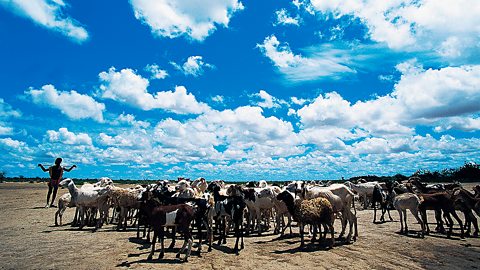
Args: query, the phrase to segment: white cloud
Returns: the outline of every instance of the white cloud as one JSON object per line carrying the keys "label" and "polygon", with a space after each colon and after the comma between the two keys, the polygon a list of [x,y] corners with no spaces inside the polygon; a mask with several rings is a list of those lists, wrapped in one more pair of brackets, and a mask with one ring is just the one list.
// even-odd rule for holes
{"label": "white cloud", "polygon": [[297,15],[295,18],[291,17],[287,10],[283,8],[283,9],[278,10],[275,12],[276,16],[276,22],[274,22],[274,25],[294,25],[299,26],[300,22],[300,17]]}
{"label": "white cloud", "polygon": [[33,103],[43,105],[60,110],[60,111],[71,119],[75,120],[91,118],[99,122],[103,122],[103,112],[105,109],[105,104],[96,102],[91,96],[81,94],[72,89],[70,92],[62,91],[57,91],[53,85],[44,85],[41,89],[37,90],[32,88],[24,92],[27,96],[32,98]]}
{"label": "white cloud", "polygon": [[444,120],[440,123],[441,124],[433,129],[437,132],[442,132],[450,130],[459,130],[468,132],[472,131],[476,131],[480,130],[480,118],[460,117],[452,117]]}
{"label": "white cloud", "polygon": [[393,96],[402,103],[406,110],[412,117],[432,119],[453,116],[459,116],[480,111],[480,66],[461,66],[459,67],[448,67],[440,69],[429,69],[427,70],[411,68],[408,72],[402,75],[400,80],[395,86]]}
{"label": "white cloud", "polygon": [[180,66],[180,65],[174,62],[170,62],[174,67],[186,75],[190,75],[194,77],[198,77],[204,73],[205,69],[212,69],[215,67],[212,65],[204,62],[202,56],[190,56],[184,64]]}
{"label": "white cloud", "polygon": [[274,64],[278,68],[279,72],[285,75],[287,79],[294,82],[303,81],[323,79],[327,78],[332,79],[338,78],[345,74],[353,73],[357,72],[346,65],[350,60],[344,55],[339,55],[339,52],[331,48],[322,52],[318,53],[312,57],[304,57],[301,55],[297,55],[292,52],[288,44],[281,45],[275,35],[266,37],[263,44],[257,44],[257,46],[265,56],[269,58]]}
{"label": "white cloud", "polygon": [[9,121],[12,118],[18,118],[22,116],[22,113],[18,110],[13,109],[12,107],[1,98],[0,99],[0,135],[9,135],[13,134],[14,130]]}
{"label": "white cloud", "polygon": [[26,146],[26,143],[22,141],[15,140],[11,138],[1,138],[0,140],[0,144],[1,144],[9,148],[16,149],[21,148]]}
{"label": "white cloud", "polygon": [[80,133],[76,134],[72,132],[68,131],[68,129],[66,128],[60,128],[58,131],[50,130],[47,131],[47,137],[49,142],[59,142],[63,144],[72,145],[92,145],[92,140],[88,134],[84,133]]}
{"label": "white cloud", "polygon": [[449,67],[436,70],[432,69],[425,70],[417,66],[413,66],[409,63],[404,63],[398,67],[403,73],[399,82],[395,84],[393,92],[389,95],[376,97],[366,101],[358,101],[353,104],[343,98],[340,94],[333,92],[318,96],[312,103],[306,105],[297,111],[303,127],[308,128],[316,128],[333,127],[347,129],[360,128],[370,133],[383,136],[404,135],[412,134],[416,125],[427,125],[436,127],[436,132],[456,127],[462,130],[475,130],[478,124],[476,119],[470,117],[480,111],[480,66],[471,66]]}
{"label": "white cloud", "polygon": [[65,15],[65,9],[68,7],[66,3],[61,0],[1,0],[0,4],[6,8],[19,15],[30,19],[37,24],[49,29],[59,32],[77,42],[83,42],[88,39],[88,32],[75,20]]}
{"label": "white cloud", "polygon": [[306,103],[307,102],[309,101],[306,99],[299,98],[295,97],[291,97],[291,102],[294,104],[298,105],[302,105]]}
{"label": "white cloud", "polygon": [[122,114],[118,116],[111,122],[113,125],[128,124],[135,127],[144,128],[148,128],[150,125],[150,123],[146,121],[144,121],[136,120],[134,115],[130,114],[126,114],[122,113]]}
{"label": "white cloud", "polygon": [[287,102],[283,100],[276,98],[272,96],[264,90],[260,90],[258,93],[251,95],[259,98],[262,100],[259,102],[255,102],[255,104],[263,108],[277,108],[281,107],[281,104],[286,104]]}
{"label": "white cloud", "polygon": [[0,122],[0,135],[4,136],[5,135],[9,135],[13,134],[13,128],[9,126],[5,123]]}
{"label": "white cloud", "polygon": [[102,98],[112,99],[122,103],[128,104],[134,107],[144,110],[161,109],[181,114],[201,114],[210,108],[204,103],[198,102],[193,94],[187,92],[185,86],[176,86],[174,91],[166,91],[158,92],[153,95],[148,93],[147,89],[149,85],[149,81],[136,73],[130,69],[123,69],[117,72],[113,66],[106,72],[102,72],[98,75],[102,83],[100,87]]}
{"label": "white cloud", "polygon": [[223,104],[225,99],[222,95],[217,95],[212,97],[211,96],[211,100],[217,103]]}
{"label": "white cloud", "polygon": [[434,0],[412,1],[408,0],[390,1],[383,1],[367,0],[363,1],[351,0],[331,1],[311,0],[311,4],[316,11],[340,17],[346,15],[358,18],[369,28],[369,35],[372,40],[386,43],[390,48],[404,50],[435,50],[440,56],[448,58],[457,58],[463,56],[474,56],[479,48],[480,26],[480,2],[467,0],[448,0],[440,1]]}
{"label": "white cloud", "polygon": [[184,35],[189,36],[192,40],[202,41],[216,30],[217,26],[222,26],[227,28],[233,14],[243,9],[242,3],[237,0],[211,0],[207,1],[195,0],[188,1],[170,0],[160,0],[156,1],[142,0],[129,0],[135,12],[135,17],[148,25],[151,29],[153,34],[163,37],[175,38]]}
{"label": "white cloud", "polygon": [[152,65],[147,65],[145,68],[146,71],[151,73],[151,75],[150,79],[163,79],[167,77],[168,75],[167,71],[162,69],[156,64],[150,64]]}
{"label": "white cloud", "polygon": [[21,116],[22,115],[20,111],[16,110],[13,109],[9,104],[5,102],[3,98],[0,98],[0,119],[17,118]]}
{"label": "white cloud", "polygon": [[129,130],[113,136],[107,135],[107,134],[102,132],[99,135],[100,144],[108,146],[114,146],[119,147],[123,149],[137,149],[150,150],[152,149],[151,145],[151,141],[145,133],[139,132],[136,130]]}

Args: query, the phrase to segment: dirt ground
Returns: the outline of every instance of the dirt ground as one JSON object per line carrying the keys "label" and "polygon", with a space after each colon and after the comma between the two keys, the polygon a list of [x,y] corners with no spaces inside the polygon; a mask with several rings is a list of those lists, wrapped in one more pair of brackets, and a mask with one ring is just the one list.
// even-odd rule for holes
{"label": "dirt ground", "polygon": [[[176,260],[174,251],[167,251],[163,260],[146,261],[150,246],[143,240],[135,239],[136,234],[134,229],[120,232],[115,231],[113,225],[107,225],[94,233],[87,227],[81,231],[68,225],[54,227],[54,215],[56,208],[43,209],[47,188],[45,183],[0,183],[0,269],[100,269],[123,268],[148,269],[153,268],[174,269],[325,269],[480,269],[480,238],[472,238],[460,239],[458,226],[452,239],[448,239],[443,235],[435,233],[422,239],[413,233],[409,236],[398,235],[400,225],[396,211],[391,213],[395,221],[381,224],[372,224],[373,210],[357,210],[359,235],[357,242],[349,245],[342,245],[339,241],[331,251],[317,246],[308,245],[303,249],[299,249],[299,236],[281,238],[268,232],[260,236],[246,237],[245,248],[238,256],[232,253],[234,242],[233,238],[229,238],[225,246],[214,245],[213,252],[207,253],[207,245],[203,247],[202,257],[198,257],[193,251],[188,263],[181,263]],[[64,215],[64,223],[68,223],[73,219],[74,209],[70,207]],[[413,223],[413,217],[409,214],[409,230],[419,230],[419,224]],[[59,195],[69,192],[65,189],[59,189]],[[177,251],[183,241],[179,239],[176,245]],[[339,229],[339,221],[335,227]],[[294,232],[298,232],[298,228],[294,228]],[[167,239],[166,246],[171,242]],[[430,221],[435,220],[430,215]]]}

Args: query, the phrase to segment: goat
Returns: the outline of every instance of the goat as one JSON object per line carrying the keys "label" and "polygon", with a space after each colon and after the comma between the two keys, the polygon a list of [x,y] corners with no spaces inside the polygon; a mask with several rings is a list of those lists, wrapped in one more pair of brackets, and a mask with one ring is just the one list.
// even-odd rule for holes
{"label": "goat", "polygon": [[390,221],[394,221],[393,220],[390,214],[390,210],[389,207],[390,201],[388,200],[389,194],[381,188],[381,186],[377,184],[374,188],[372,198],[372,206],[374,210],[374,217],[373,221],[375,224],[376,220],[377,203],[379,203],[382,214],[380,218],[380,222],[385,222],[385,217],[384,219],[385,212],[388,212],[388,214]]}
{"label": "goat", "polygon": [[148,216],[148,221],[153,228],[154,233],[151,250],[147,260],[151,260],[153,256],[157,237],[160,237],[161,247],[161,251],[158,258],[160,259],[164,257],[164,227],[176,227],[184,236],[184,244],[175,257],[180,258],[180,254],[186,250],[186,254],[183,260],[184,262],[188,261],[188,258],[191,252],[192,242],[193,244],[192,236],[190,230],[190,225],[194,217],[194,210],[192,206],[185,204],[174,205],[158,206],[152,201],[152,193],[148,191],[140,193],[139,197],[141,210]]}

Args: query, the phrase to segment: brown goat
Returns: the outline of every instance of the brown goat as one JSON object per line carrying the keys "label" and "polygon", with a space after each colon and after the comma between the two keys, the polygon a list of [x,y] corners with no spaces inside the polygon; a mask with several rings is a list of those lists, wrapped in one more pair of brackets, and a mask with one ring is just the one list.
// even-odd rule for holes
{"label": "brown goat", "polygon": [[450,237],[453,230],[453,221],[451,218],[452,215],[457,221],[460,225],[461,231],[461,238],[464,238],[464,231],[462,222],[458,216],[455,211],[454,201],[452,200],[450,195],[444,192],[438,192],[440,193],[426,194],[418,194],[423,199],[419,206],[419,208],[422,218],[427,230],[426,233],[428,234],[430,230],[429,229],[426,212],[426,210],[435,210],[436,220],[440,222],[440,227],[443,228],[443,222],[441,218],[441,212],[443,211],[446,218],[449,222],[449,229],[447,232],[447,237]]}

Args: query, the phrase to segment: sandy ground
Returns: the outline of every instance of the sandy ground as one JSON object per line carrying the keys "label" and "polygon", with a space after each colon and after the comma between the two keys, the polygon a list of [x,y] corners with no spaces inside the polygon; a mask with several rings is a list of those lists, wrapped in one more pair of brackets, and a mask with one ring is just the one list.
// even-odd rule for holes
{"label": "sandy ground", "polygon": [[[392,216],[395,221],[379,224],[372,224],[373,210],[363,210],[357,212],[359,223],[359,240],[353,244],[343,246],[339,241],[333,249],[329,250],[310,245],[303,249],[299,249],[299,239],[297,235],[280,239],[268,232],[261,236],[247,237],[245,243],[245,249],[241,251],[239,257],[231,253],[234,243],[233,238],[229,238],[226,246],[214,246],[213,252],[207,253],[205,244],[201,259],[193,252],[188,263],[183,264],[176,261],[174,251],[167,251],[163,260],[146,261],[150,246],[142,240],[135,239],[136,234],[134,229],[120,232],[115,231],[113,225],[108,225],[94,233],[88,228],[83,230],[73,229],[68,225],[53,227],[56,208],[45,209],[46,184],[34,183],[0,183],[0,269],[97,269],[127,268],[146,269],[155,268],[172,269],[324,269],[480,269],[480,238],[459,239],[458,226],[452,239],[447,239],[444,235],[433,234],[422,240],[413,235],[408,237],[397,233],[399,229],[398,214],[392,210]],[[73,220],[74,209],[67,209],[64,218],[64,224]],[[409,229],[419,231],[419,225],[413,222],[413,217],[409,215]],[[59,196],[69,191],[60,188]],[[182,245],[182,240],[177,241],[176,250]],[[336,222],[337,231],[340,222]],[[165,241],[169,246],[170,240]],[[293,228],[296,233],[298,228]]]}

